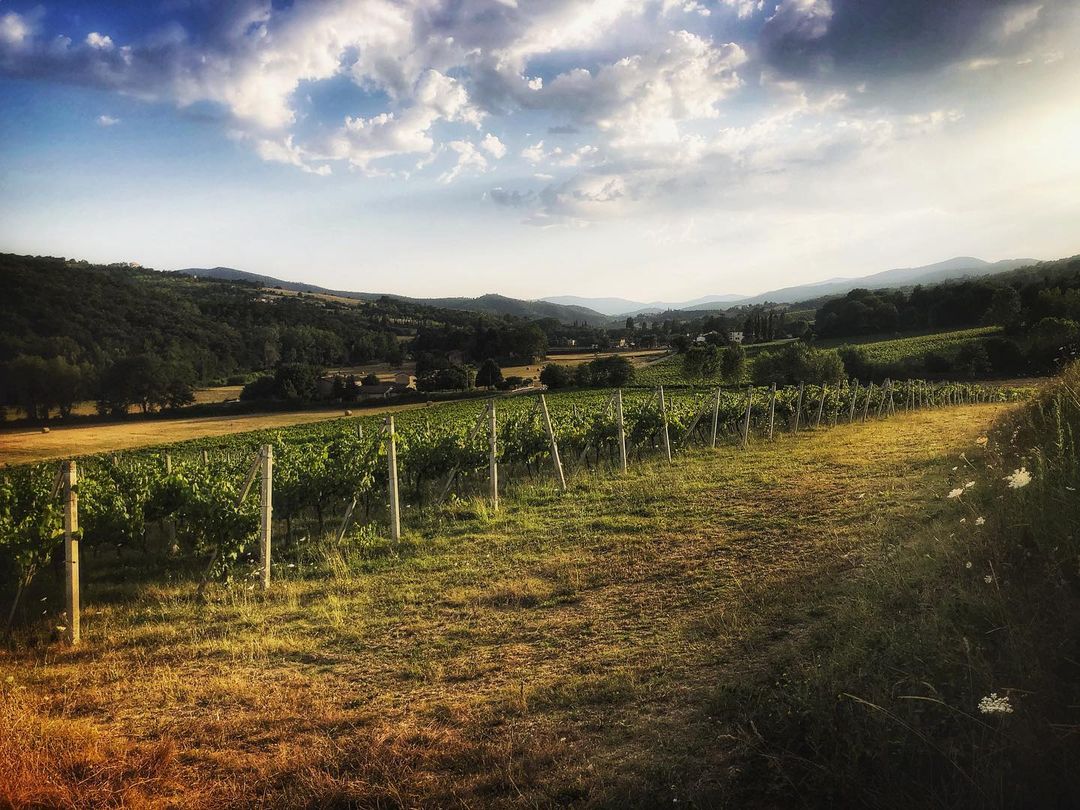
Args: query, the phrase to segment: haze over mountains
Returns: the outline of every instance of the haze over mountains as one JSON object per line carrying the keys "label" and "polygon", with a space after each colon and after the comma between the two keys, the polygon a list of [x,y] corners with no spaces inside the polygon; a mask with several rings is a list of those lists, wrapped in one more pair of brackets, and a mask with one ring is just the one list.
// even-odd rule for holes
{"label": "haze over mountains", "polygon": [[733,295],[710,295],[684,302],[670,302],[656,301],[645,303],[617,297],[591,298],[568,295],[546,297],[539,300],[558,304],[585,307],[610,316],[625,316],[699,307],[704,308],[708,305],[733,305],[745,300],[748,296]]}
{"label": "haze over mountains", "polygon": [[586,307],[613,317],[655,313],[671,310],[698,310],[719,308],[715,304],[728,304],[793,303],[833,295],[842,295],[855,288],[863,287],[873,289],[935,283],[952,279],[989,275],[1036,263],[1037,259],[1025,258],[990,262],[974,257],[957,257],[925,266],[892,269],[861,277],[838,277],[819,282],[776,289],[751,296],[733,295],[711,295],[683,302],[642,302],[619,298],[594,298],[571,296],[554,296],[541,299],[548,302]]}
{"label": "haze over mountains", "polygon": [[875,289],[937,283],[948,280],[992,275],[1037,263],[1038,259],[1022,258],[990,262],[974,257],[956,257],[948,260],[924,266],[892,269],[862,277],[834,278],[819,282],[777,289],[750,296],[729,294],[709,295],[682,302],[643,302],[617,297],[552,296],[536,300],[520,300],[496,294],[468,297],[418,298],[393,294],[334,290],[302,282],[288,281],[226,267],[182,269],[178,272],[193,276],[252,282],[270,288],[364,300],[376,300],[384,295],[449,309],[536,318],[552,317],[566,323],[581,322],[591,325],[603,325],[614,319],[675,310],[696,311],[723,309],[731,306],[770,303],[790,304],[844,294],[857,287]]}

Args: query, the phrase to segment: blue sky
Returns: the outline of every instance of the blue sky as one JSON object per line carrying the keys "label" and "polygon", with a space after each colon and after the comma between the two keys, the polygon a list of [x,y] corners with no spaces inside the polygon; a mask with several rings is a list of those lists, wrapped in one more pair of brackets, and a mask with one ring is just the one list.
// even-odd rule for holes
{"label": "blue sky", "polygon": [[340,288],[422,295],[616,295],[647,300],[757,291],[797,283],[936,261],[955,255],[1054,258],[1079,251],[1080,105],[1075,51],[1080,13],[1073,2],[885,0],[409,0],[59,2],[0,2],[0,250],[141,263],[161,269],[222,265]]}

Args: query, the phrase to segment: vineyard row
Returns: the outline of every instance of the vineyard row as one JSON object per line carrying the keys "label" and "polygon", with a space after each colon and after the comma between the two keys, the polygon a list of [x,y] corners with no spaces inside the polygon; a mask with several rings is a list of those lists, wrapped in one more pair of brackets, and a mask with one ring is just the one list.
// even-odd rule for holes
{"label": "vineyard row", "polygon": [[546,398],[543,394],[449,404],[387,416],[382,424],[372,417],[351,418],[270,433],[263,432],[115,455],[92,456],[60,465],[36,464],[0,470],[0,559],[17,573],[17,590],[7,619],[10,626],[21,594],[63,543],[67,600],[65,635],[74,643],[79,638],[79,544],[96,554],[109,549],[159,553],[200,566],[200,590],[215,576],[232,576],[238,563],[256,559],[262,587],[270,587],[272,547],[275,560],[303,559],[311,536],[325,537],[331,529],[338,543],[375,534],[374,526],[388,525],[391,542],[400,542],[403,513],[420,514],[450,499],[482,494],[494,510],[508,481],[549,476],[565,491],[568,471],[606,469],[625,472],[629,464],[652,456],[671,461],[688,448],[734,441],[744,447],[754,440],[892,415],[898,411],[978,402],[1014,400],[1026,395],[1025,390],[968,384],[911,381],[864,387],[860,384],[679,391],[565,393]]}

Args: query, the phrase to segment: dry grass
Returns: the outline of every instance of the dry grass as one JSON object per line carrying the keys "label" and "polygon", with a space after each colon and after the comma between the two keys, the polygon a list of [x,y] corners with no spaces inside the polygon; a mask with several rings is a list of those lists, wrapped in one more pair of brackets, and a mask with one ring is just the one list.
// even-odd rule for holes
{"label": "dry grass", "polygon": [[[219,386],[200,388],[196,388],[194,392],[194,404],[209,404],[220,403],[237,399],[244,386]],[[76,404],[72,410],[73,414],[79,416],[92,416],[97,414],[97,403],[93,401],[85,401]],[[12,409],[6,416],[6,421],[13,421],[24,416],[22,412]],[[1,425],[4,420],[0,420]]]}
{"label": "dry grass", "polygon": [[714,806],[728,801],[742,733],[730,717],[705,711],[718,687],[739,682],[812,621],[822,593],[880,554],[882,538],[932,519],[951,468],[1003,409],[1002,405],[929,411],[736,450],[693,453],[672,465],[642,464],[624,478],[581,478],[564,497],[541,485],[519,488],[499,515],[452,521],[446,514],[430,516],[396,553],[374,555],[347,548],[334,570],[285,571],[266,596],[242,583],[219,587],[200,605],[190,581],[128,584],[127,598],[104,602],[108,563],[87,558],[84,645],[74,652],[49,644],[46,626],[0,657],[0,681],[9,676],[0,735],[0,806],[234,806],[655,806],[679,800]]}
{"label": "dry grass", "polygon": [[668,349],[644,349],[638,350],[586,351],[563,354],[554,354],[542,361],[534,364],[506,367],[502,368],[503,377],[516,376],[538,378],[539,374],[547,364],[552,363],[559,365],[578,365],[600,358],[612,356],[621,356],[630,360],[636,368],[640,368],[670,353]]}
{"label": "dry grass", "polygon": [[[52,426],[47,434],[36,428],[0,430],[0,464],[21,464],[50,459],[126,450],[207,437],[220,436],[249,431],[278,428],[329,420],[342,416],[340,409],[242,415],[234,417],[223,416],[167,419],[134,420],[125,422],[93,425]],[[362,409],[365,415],[406,410],[423,407],[423,403],[410,404]]]}

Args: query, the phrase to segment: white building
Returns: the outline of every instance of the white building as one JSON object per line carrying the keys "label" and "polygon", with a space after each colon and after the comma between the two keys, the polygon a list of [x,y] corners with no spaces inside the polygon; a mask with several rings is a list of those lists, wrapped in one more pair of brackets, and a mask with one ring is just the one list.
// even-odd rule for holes
{"label": "white building", "polygon": [[744,333],[741,331],[731,331],[730,334],[730,340],[734,343],[740,344],[743,343],[744,337]]}

